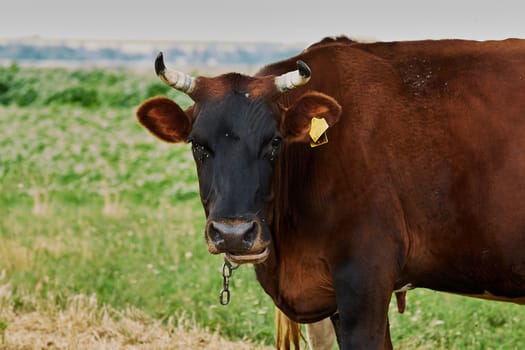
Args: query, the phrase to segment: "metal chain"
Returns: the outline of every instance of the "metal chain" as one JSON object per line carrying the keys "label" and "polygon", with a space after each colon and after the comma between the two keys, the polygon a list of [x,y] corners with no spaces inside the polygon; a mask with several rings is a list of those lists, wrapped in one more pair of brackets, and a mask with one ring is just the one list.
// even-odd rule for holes
{"label": "metal chain", "polygon": [[224,263],[222,268],[223,286],[219,296],[221,306],[222,305],[228,305],[230,301],[230,294],[229,285],[230,279],[232,276],[233,270],[234,270],[238,269],[240,265],[232,265],[230,261],[225,257],[224,259]]}

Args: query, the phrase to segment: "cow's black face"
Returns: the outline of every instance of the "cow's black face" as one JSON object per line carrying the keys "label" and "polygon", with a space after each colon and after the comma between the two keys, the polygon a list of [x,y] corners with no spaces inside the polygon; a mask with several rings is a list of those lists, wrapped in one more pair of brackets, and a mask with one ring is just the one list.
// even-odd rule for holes
{"label": "cow's black face", "polygon": [[226,253],[231,262],[242,263],[257,263],[265,260],[269,252],[268,247],[271,241],[271,237],[266,215],[273,196],[271,184],[274,166],[280,151],[282,137],[279,130],[274,108],[263,100],[253,100],[245,94],[233,93],[216,102],[207,102],[195,108],[194,125],[187,139],[192,145],[193,154],[197,167],[201,198],[207,217],[206,232],[206,242],[211,253]]}
{"label": "cow's black face", "polygon": [[201,198],[207,218],[205,234],[209,252],[214,254],[225,253],[229,260],[238,263],[263,263],[269,255],[272,236],[269,228],[273,201],[272,182],[274,169],[278,161],[282,142],[294,142],[309,143],[312,118],[323,118],[330,127],[338,121],[341,114],[341,106],[331,97],[319,92],[311,91],[297,94],[297,98],[289,100],[290,105],[286,108],[276,103],[282,93],[305,84],[310,78],[310,70],[304,62],[297,61],[298,70],[276,76],[272,75],[253,77],[232,73],[212,78],[202,77],[194,78],[177,71],[167,70],[159,54],[155,63],[156,72],[166,84],[189,94],[197,103],[184,111],[173,101],[164,97],[158,97],[147,100],[137,109],[137,116],[140,123],[160,139],[169,142],[191,142],[198,173]]}

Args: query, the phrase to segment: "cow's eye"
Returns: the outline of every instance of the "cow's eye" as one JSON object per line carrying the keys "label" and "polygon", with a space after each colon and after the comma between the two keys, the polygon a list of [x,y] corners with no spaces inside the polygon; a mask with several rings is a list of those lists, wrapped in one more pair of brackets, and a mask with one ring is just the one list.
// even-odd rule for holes
{"label": "cow's eye", "polygon": [[272,139],[271,144],[272,148],[277,149],[279,148],[282,142],[282,138],[278,136],[277,136]]}
{"label": "cow's eye", "polygon": [[276,136],[271,140],[270,145],[270,149],[268,154],[267,157],[270,161],[270,162],[274,162],[276,159],[278,155],[282,141],[282,139],[280,136]]}
{"label": "cow's eye", "polygon": [[209,158],[211,155],[211,151],[206,147],[194,141],[191,141],[192,146],[192,150],[194,157],[197,161],[202,162]]}

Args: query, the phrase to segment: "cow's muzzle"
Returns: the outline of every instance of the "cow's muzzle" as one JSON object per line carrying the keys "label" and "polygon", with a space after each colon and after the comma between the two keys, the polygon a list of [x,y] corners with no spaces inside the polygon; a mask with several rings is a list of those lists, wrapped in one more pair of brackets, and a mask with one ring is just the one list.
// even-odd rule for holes
{"label": "cow's muzzle", "polygon": [[244,220],[237,219],[233,220],[208,220],[206,227],[206,238],[209,252],[213,254],[225,253],[227,259],[236,264],[249,263],[257,264],[265,261],[269,254],[269,241],[263,239],[263,229],[259,220]]}

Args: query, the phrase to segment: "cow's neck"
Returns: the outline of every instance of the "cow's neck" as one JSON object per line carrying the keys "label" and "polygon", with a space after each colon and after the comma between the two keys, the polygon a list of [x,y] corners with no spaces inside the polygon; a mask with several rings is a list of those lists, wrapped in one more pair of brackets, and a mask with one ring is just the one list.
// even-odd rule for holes
{"label": "cow's neck", "polygon": [[[316,242],[315,237],[327,222],[319,219],[324,215],[327,193],[331,190],[318,185],[323,172],[321,168],[323,161],[330,161],[325,157],[319,157],[322,150],[315,150],[304,144],[293,144],[284,147],[274,179],[274,188],[275,198],[273,210],[272,234],[273,240],[272,253],[266,263],[256,266],[257,276],[262,286],[278,306],[290,315],[297,314],[309,318],[326,317],[328,313],[333,312],[331,304],[336,304],[331,291],[329,269],[320,257],[324,253],[306,242]],[[316,295],[315,302],[302,300],[304,295]],[[309,293],[300,293],[307,290]]]}

